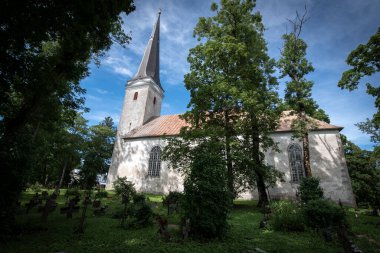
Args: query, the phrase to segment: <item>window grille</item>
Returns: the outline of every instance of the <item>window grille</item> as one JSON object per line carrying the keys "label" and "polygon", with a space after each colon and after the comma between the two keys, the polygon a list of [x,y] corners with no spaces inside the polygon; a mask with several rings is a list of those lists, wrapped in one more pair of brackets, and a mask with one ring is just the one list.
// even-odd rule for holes
{"label": "window grille", "polygon": [[295,144],[290,144],[288,148],[289,162],[290,167],[291,171],[291,177],[293,182],[298,183],[300,182],[305,175],[304,176],[303,160],[303,156],[301,147],[297,144],[293,143]]}
{"label": "window grille", "polygon": [[156,147],[153,147],[150,153],[149,164],[148,172],[148,176],[153,177],[158,177],[160,176],[161,162],[161,148],[158,146],[154,146]]}

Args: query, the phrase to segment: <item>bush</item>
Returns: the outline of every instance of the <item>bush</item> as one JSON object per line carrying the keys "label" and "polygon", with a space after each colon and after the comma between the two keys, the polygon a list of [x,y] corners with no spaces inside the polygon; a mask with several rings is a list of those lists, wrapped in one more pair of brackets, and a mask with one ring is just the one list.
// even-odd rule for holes
{"label": "bush", "polygon": [[100,199],[107,198],[108,194],[108,192],[104,190],[100,189],[98,189],[95,195],[96,200],[97,199]]}
{"label": "bush", "polygon": [[319,184],[319,179],[314,177],[307,177],[302,180],[298,189],[300,198],[302,203],[307,203],[312,200],[322,199],[323,197],[323,191]]}
{"label": "bush", "polygon": [[168,195],[162,198],[162,204],[167,208],[168,214],[168,215],[175,211],[177,212],[181,209],[179,209],[182,204],[180,203],[184,200],[183,199],[184,194],[179,192],[170,191]]}
{"label": "bush", "polygon": [[128,203],[133,197],[136,193],[136,191],[132,182],[129,181],[128,182],[126,177],[117,177],[117,178],[113,183],[114,189],[117,196],[121,197],[122,201],[122,203]]}
{"label": "bush", "polygon": [[271,216],[271,220],[270,224],[271,224],[274,230],[297,231],[304,231],[305,227],[305,222],[302,215],[302,211],[299,206],[291,202],[281,200],[283,201],[277,201],[272,203],[271,206],[272,213]]}
{"label": "bush", "polygon": [[141,194],[136,194],[133,198],[133,203],[129,208],[128,213],[134,220],[131,224],[138,227],[145,226],[151,224],[151,219],[153,215],[153,212],[150,206],[146,203],[145,198],[146,200],[145,195]]}
{"label": "bush", "polygon": [[183,198],[184,194],[180,192],[170,191],[168,195],[162,198],[163,199],[162,204],[165,206],[167,206],[172,203],[180,203]]}
{"label": "bush", "polygon": [[66,190],[65,196],[66,198],[79,196],[81,195],[79,189],[77,188],[70,188]]}
{"label": "bush", "polygon": [[128,181],[126,177],[117,177],[113,184],[115,191],[116,195],[120,197],[121,197],[122,203],[124,206],[121,218],[120,224],[121,228],[125,226],[128,213],[127,212],[128,205],[131,199],[136,195],[136,191],[132,182]]}
{"label": "bush", "polygon": [[190,218],[191,236],[198,238],[207,239],[224,236],[228,229],[227,219],[231,205],[231,197],[226,185],[225,167],[223,161],[223,155],[217,142],[207,141],[197,145],[192,151],[192,156],[190,171],[184,182],[184,200],[183,202],[184,218]]}
{"label": "bush", "polygon": [[307,221],[307,223],[311,228],[322,229],[338,227],[342,223],[346,225],[346,216],[344,210],[339,206],[325,199],[315,199],[311,200],[304,205],[303,208],[304,215]]}
{"label": "bush", "polygon": [[29,189],[36,193],[38,193],[42,191],[43,185],[38,182],[33,183],[35,184],[30,185]]}

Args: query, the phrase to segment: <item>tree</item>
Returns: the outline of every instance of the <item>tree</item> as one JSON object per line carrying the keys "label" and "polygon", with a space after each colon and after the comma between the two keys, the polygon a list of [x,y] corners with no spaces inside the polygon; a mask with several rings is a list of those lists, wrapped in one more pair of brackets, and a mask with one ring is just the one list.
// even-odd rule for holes
{"label": "tree", "polygon": [[106,117],[100,124],[93,126],[89,127],[89,133],[87,137],[86,148],[85,146],[83,157],[83,164],[80,173],[82,181],[84,188],[88,189],[92,187],[96,182],[97,175],[107,173],[109,167],[111,162],[112,153],[116,135],[116,129],[113,122],[112,118]]}
{"label": "tree", "polygon": [[125,226],[125,223],[127,215],[127,207],[129,203],[136,194],[136,191],[132,182],[128,181],[126,177],[117,177],[113,184],[115,191],[116,195],[120,197],[122,202],[124,205],[123,213],[122,214],[120,226],[123,227]]}
{"label": "tree", "polygon": [[54,185],[61,189],[62,183],[67,183],[69,178],[68,175],[72,170],[80,165],[84,151],[88,130],[87,121],[83,118],[81,113],[78,113],[74,119],[72,120],[62,116],[63,121],[50,122],[48,125],[41,123],[38,133],[34,142],[35,148],[32,157],[31,163],[32,167],[27,182],[33,182],[38,181],[47,187]]}
{"label": "tree", "polygon": [[[380,26],[377,31],[369,40],[365,45],[361,44],[349,54],[346,60],[348,65],[352,66],[352,68],[344,72],[341,79],[338,84],[339,88],[346,89],[350,91],[357,89],[358,86],[361,79],[366,76],[370,76],[380,71]],[[367,93],[375,98],[375,107],[377,108],[377,112],[373,116],[373,118],[357,124],[360,130],[371,135],[371,140],[376,143],[380,143],[380,87],[376,87],[374,84],[367,83]]]}
{"label": "tree", "polygon": [[311,96],[313,82],[306,79],[306,75],[315,70],[312,65],[306,58],[306,54],[307,44],[300,37],[303,26],[306,21],[307,11],[305,7],[305,12],[301,17],[296,11],[296,18],[290,21],[292,25],[292,32],[283,35],[282,37],[284,41],[283,49],[281,51],[281,56],[277,64],[281,73],[280,78],[288,77],[291,80],[286,82],[285,99],[285,103],[287,108],[292,110],[291,114],[295,114],[296,118],[292,124],[293,136],[301,140],[303,145],[303,159],[305,174],[308,178],[312,176],[310,164],[309,137],[309,131],[314,128],[315,122],[309,116],[329,122],[329,118],[322,109],[321,110]]}
{"label": "tree", "polygon": [[186,131],[182,130],[181,138],[176,138],[170,139],[168,144],[165,148],[163,154],[163,159],[171,161],[171,166],[178,169],[180,173],[184,176],[184,194],[182,204],[185,219],[190,219],[191,229],[191,233],[192,237],[209,239],[224,236],[228,229],[227,218],[231,208],[232,196],[227,186],[227,179],[228,173],[226,169],[225,158],[225,144],[217,133],[205,135],[202,130]]}
{"label": "tree", "polygon": [[376,167],[376,160],[378,160],[378,148],[373,151],[362,150],[362,149],[347,139],[347,137],[341,134],[341,139],[346,159],[347,165],[351,180],[352,186],[356,201],[359,205],[366,206],[371,206],[374,210],[375,214],[380,207],[380,171]]}
{"label": "tree", "polygon": [[[244,187],[244,181],[250,183],[254,182],[259,192],[260,199],[258,204],[263,205],[268,202],[265,183],[266,171],[263,159],[263,150],[274,144],[268,136],[277,126],[279,114],[276,110],[278,102],[278,96],[274,90],[277,84],[276,79],[272,76],[274,63],[267,55],[266,43],[263,37],[264,28],[261,22],[261,15],[257,13],[252,13],[255,6],[255,1],[223,0],[220,7],[215,4],[211,6],[212,11],[217,12],[215,16],[208,18],[201,17],[194,30],[194,35],[202,42],[191,50],[188,58],[191,72],[185,76],[185,86],[190,91],[191,97],[189,105],[190,111],[185,114],[185,118],[192,126],[191,131],[195,129],[202,129],[204,134],[208,135],[212,133],[220,136],[225,148],[225,161],[227,172],[227,183],[230,191],[235,197],[240,185]],[[246,155],[247,159],[238,161],[243,145],[249,145],[244,150],[250,153]],[[243,134],[247,141],[243,142],[238,138]],[[247,176],[255,176],[254,180],[248,178]]]}
{"label": "tree", "polygon": [[3,228],[2,233],[8,231],[14,220],[14,210],[18,196],[25,182],[24,174],[30,167],[31,154],[34,147],[31,140],[39,130],[39,124],[58,120],[64,111],[73,113],[83,107],[84,100],[81,96],[84,92],[79,83],[81,79],[88,75],[88,65],[91,59],[98,59],[115,41],[123,45],[131,39],[122,31],[122,20],[119,15],[122,11],[127,14],[134,10],[133,1],[79,1],[65,2],[47,1],[43,2],[28,0],[21,3],[7,0],[2,3],[0,14],[1,39],[0,44],[0,158],[2,162],[1,178],[6,178],[0,189],[2,193],[0,200],[0,224]]}

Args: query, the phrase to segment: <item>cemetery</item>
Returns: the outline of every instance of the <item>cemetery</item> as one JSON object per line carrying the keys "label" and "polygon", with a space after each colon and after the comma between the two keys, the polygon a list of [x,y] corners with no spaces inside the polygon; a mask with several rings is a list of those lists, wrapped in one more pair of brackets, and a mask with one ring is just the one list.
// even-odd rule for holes
{"label": "cemetery", "polygon": [[[145,195],[139,194],[124,197],[116,195],[115,191],[94,190],[86,191],[76,189],[46,190],[39,192],[28,190],[22,194],[17,212],[17,231],[1,244],[0,252],[262,252],[345,252],[337,234],[331,233],[327,236],[325,231],[300,225],[300,217],[288,217],[282,227],[278,224],[284,218],[279,215],[273,213],[281,204],[284,211],[294,212],[291,202],[273,201],[278,204],[269,206],[264,211],[256,206],[257,201],[235,200],[228,221],[230,229],[225,237],[208,240],[198,239],[192,235],[191,224],[189,220],[182,220],[183,212],[180,199],[183,195],[179,193],[172,193],[167,196],[149,194]],[[380,246],[380,218],[372,215],[371,210],[347,208],[343,207],[346,214],[349,227],[348,237],[357,248],[357,252],[379,252]],[[123,206],[127,201],[126,210]]]}
{"label": "cemetery", "polygon": [[87,1],[17,1],[3,0],[0,18],[0,217],[0,253],[85,253],[166,252],[202,253],[213,252],[266,253],[380,253],[380,88],[378,83],[380,70],[380,4],[369,0],[300,1],[264,0],[211,0],[175,1],[159,0]]}

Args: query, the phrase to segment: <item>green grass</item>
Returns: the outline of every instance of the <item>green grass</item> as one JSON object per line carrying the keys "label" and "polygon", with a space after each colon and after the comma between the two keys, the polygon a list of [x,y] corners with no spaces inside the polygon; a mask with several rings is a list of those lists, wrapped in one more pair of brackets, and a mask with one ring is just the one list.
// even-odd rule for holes
{"label": "green grass", "polygon": [[[59,206],[48,218],[47,222],[41,222],[39,213],[34,208],[29,214],[25,214],[25,210],[17,215],[17,222],[24,231],[21,235],[12,238],[0,246],[0,252],[25,252],[29,253],[36,252],[64,252],[68,253],[79,252],[192,252],[254,252],[255,247],[270,252],[344,252],[337,242],[325,243],[321,235],[313,231],[308,231],[300,233],[281,232],[270,230],[263,230],[258,228],[262,215],[255,207],[255,201],[236,201],[229,220],[231,228],[226,238],[209,242],[202,242],[190,240],[183,242],[176,235],[170,243],[161,241],[156,223],[147,228],[135,229],[123,229],[118,227],[119,220],[111,218],[114,212],[122,207],[117,198],[112,194],[102,202],[109,205],[106,216],[94,216],[90,207],[88,211],[85,233],[81,235],[72,233],[79,222],[80,213],[75,213],[73,219],[66,219],[64,215],[59,214],[59,208],[65,204],[64,191],[62,191],[58,199]],[[348,208],[348,215],[354,240],[364,252],[380,252],[380,229],[378,225],[380,221],[380,217],[371,217],[359,212],[359,218],[354,217],[354,210]],[[148,195],[155,213],[166,214],[166,209],[161,206],[161,196]],[[179,223],[178,215],[168,216],[169,223]],[[31,191],[22,195],[22,202],[26,203],[32,195]]]}

